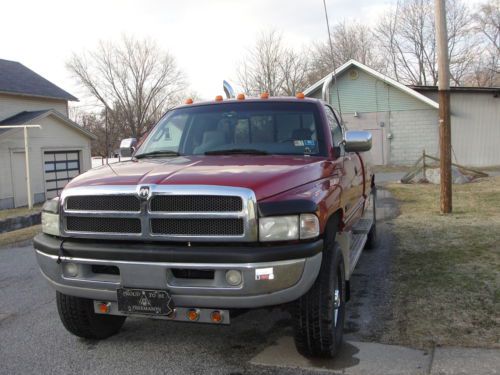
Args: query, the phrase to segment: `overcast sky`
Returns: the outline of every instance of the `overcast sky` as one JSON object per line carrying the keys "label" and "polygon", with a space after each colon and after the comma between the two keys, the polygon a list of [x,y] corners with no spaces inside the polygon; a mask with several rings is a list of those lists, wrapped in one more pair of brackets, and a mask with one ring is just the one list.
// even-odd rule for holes
{"label": "overcast sky", "polygon": [[[70,77],[64,65],[71,53],[93,48],[99,40],[117,40],[124,33],[137,37],[150,37],[175,56],[180,67],[186,74],[192,89],[205,99],[222,93],[222,79],[234,80],[237,64],[242,60],[245,50],[251,47],[260,31],[274,29],[282,31],[287,42],[297,46],[306,45],[315,40],[327,38],[322,0],[192,0],[160,1],[86,0],[82,1],[52,0],[15,0],[2,2],[0,29],[0,58],[18,61],[81,99],[83,106],[86,102],[84,93]],[[331,24],[344,20],[358,20],[364,23],[372,23],[395,0],[326,0]]]}

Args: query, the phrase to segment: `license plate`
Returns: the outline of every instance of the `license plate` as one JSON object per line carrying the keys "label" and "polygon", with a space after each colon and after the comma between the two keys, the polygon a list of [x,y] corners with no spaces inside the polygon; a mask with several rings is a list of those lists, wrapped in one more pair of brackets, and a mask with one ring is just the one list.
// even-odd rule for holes
{"label": "license plate", "polygon": [[171,297],[167,291],[161,290],[151,290],[135,289],[121,288],[117,290],[118,308],[120,312],[131,314],[163,315],[170,315],[173,311],[173,303]]}

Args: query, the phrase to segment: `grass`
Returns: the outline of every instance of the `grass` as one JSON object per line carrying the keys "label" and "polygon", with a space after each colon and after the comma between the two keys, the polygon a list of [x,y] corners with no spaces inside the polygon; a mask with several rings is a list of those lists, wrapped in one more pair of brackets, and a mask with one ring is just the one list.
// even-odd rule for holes
{"label": "grass", "polygon": [[39,205],[35,205],[31,210],[26,207],[10,209],[2,210],[0,210],[0,220],[6,219],[8,218],[20,216],[24,216],[29,214],[36,213],[41,211],[42,206],[41,204]]}
{"label": "grass", "polygon": [[405,173],[411,170],[412,168],[411,166],[397,165],[377,165],[372,167],[373,171],[376,173],[386,173],[399,172],[403,172]]}
{"label": "grass", "polygon": [[23,228],[18,230],[7,232],[0,234],[0,247],[3,247],[30,240],[37,234],[41,232],[41,225],[36,225],[31,227]]}
{"label": "grass", "polygon": [[384,336],[384,341],[423,348],[438,345],[500,348],[500,177],[482,179],[473,183],[453,186],[453,215],[443,215],[439,214],[439,186],[430,184],[412,185],[391,184],[387,187],[400,203],[400,215],[392,221],[397,249],[393,271],[394,285],[393,322]]}

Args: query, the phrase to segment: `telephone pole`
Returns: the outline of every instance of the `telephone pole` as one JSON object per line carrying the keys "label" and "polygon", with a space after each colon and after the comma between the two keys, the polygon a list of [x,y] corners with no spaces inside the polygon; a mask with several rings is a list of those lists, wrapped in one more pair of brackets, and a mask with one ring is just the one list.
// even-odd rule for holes
{"label": "telephone pole", "polygon": [[446,214],[451,213],[452,209],[452,190],[451,167],[451,134],[450,101],[449,69],[448,46],[445,0],[435,0],[435,16],[438,62],[438,84],[439,106],[440,168],[440,205],[441,213]]}

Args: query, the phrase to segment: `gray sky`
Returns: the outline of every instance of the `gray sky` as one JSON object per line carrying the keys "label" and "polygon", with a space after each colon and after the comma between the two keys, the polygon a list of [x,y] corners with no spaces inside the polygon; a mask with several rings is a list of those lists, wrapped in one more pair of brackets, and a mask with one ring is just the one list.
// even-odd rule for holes
{"label": "gray sky", "polygon": [[[150,37],[175,56],[180,67],[186,74],[192,89],[205,99],[222,93],[221,83],[223,79],[235,80],[237,64],[242,60],[245,50],[251,47],[260,31],[274,29],[281,31],[288,44],[296,46],[306,45],[315,40],[327,38],[322,0],[220,0],[142,1],[94,0],[74,1],[60,0],[15,0],[3,2],[1,6],[2,18],[0,25],[0,58],[18,61],[80,98],[83,106],[87,101],[83,93],[69,75],[64,65],[71,53],[93,48],[99,40],[117,40],[124,33],[138,37]],[[373,23],[380,14],[392,4],[395,0],[327,0],[331,24],[344,20],[358,20],[364,23]]]}

